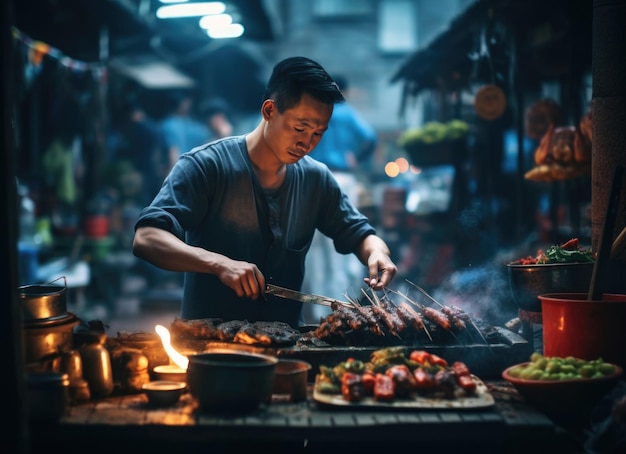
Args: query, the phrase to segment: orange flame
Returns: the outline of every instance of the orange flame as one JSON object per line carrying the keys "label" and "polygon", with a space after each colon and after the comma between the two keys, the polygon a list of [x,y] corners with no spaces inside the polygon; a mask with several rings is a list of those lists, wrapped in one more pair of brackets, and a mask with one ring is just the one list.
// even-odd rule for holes
{"label": "orange flame", "polygon": [[169,357],[176,365],[185,370],[187,369],[189,361],[187,357],[178,352],[171,344],[171,338],[170,333],[168,329],[161,325],[156,325],[155,330],[161,339],[164,348]]}

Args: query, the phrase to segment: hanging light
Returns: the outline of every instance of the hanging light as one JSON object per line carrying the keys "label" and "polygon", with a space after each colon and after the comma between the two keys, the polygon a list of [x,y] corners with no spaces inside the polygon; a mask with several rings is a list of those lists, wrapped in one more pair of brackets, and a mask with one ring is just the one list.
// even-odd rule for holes
{"label": "hanging light", "polygon": [[233,23],[233,17],[229,14],[218,14],[216,15],[212,15],[204,16],[200,19],[199,24],[201,28],[208,30],[212,28],[216,28],[228,26]]}
{"label": "hanging light", "polygon": [[170,18],[190,17],[222,14],[226,9],[225,3],[221,2],[203,2],[199,3],[178,3],[159,7],[156,12],[157,17],[161,19]]}
{"label": "hanging light", "polygon": [[209,36],[214,39],[235,38],[242,36],[244,33],[245,29],[243,25],[238,23],[234,23],[222,27],[212,28],[208,28],[207,32]]}

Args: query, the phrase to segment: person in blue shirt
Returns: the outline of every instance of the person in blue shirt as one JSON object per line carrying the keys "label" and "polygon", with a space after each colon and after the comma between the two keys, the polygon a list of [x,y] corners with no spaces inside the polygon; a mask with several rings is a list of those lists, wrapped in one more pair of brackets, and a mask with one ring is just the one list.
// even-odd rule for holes
{"label": "person in blue shirt", "polygon": [[[327,165],[352,203],[358,207],[359,199],[363,190],[365,174],[368,169],[378,141],[376,131],[348,101],[336,105],[329,123],[328,128],[317,147],[308,155]],[[360,263],[354,255],[336,255],[334,241],[318,231],[315,235],[306,262],[307,271],[303,284],[303,292],[320,294],[337,299],[344,299],[345,293],[351,293],[359,299],[362,295],[358,292],[360,280]],[[304,308],[303,315],[305,323],[318,323],[320,318],[330,313],[330,309],[320,306],[310,306]],[[349,89],[347,78],[342,75],[336,75],[332,77],[338,85],[344,97],[348,97]]]}
{"label": "person in blue shirt", "polygon": [[375,291],[382,291],[398,272],[388,247],[365,216],[356,209],[326,166],[307,156],[317,145],[327,129],[335,104],[345,101],[338,86],[319,64],[305,57],[291,57],[280,62],[273,68],[261,107],[261,119],[255,129],[247,134],[220,139],[195,148],[183,154],[172,169],[154,200],[140,214],[136,223],[132,250],[136,256],[164,269],[185,273],[181,311],[181,319],[220,318],[224,320],[275,321],[287,323],[295,328],[301,324],[302,303],[288,301],[264,293],[267,282],[300,291],[305,270],[305,259],[316,229],[333,239],[339,254],[356,254],[363,265],[363,282]]}
{"label": "person in blue shirt", "polygon": [[[328,128],[317,147],[310,153],[311,157],[325,164],[334,172],[341,172],[352,173],[363,167],[368,167],[377,145],[378,140],[376,131],[349,102],[343,102],[335,106]],[[333,78],[344,96],[348,97],[349,87],[347,78],[342,75],[335,75]]]}
{"label": "person in blue shirt", "polygon": [[181,154],[188,151],[192,148],[203,144],[211,140],[212,136],[210,131],[206,125],[194,117],[193,112],[193,99],[189,93],[183,92],[175,92],[171,94],[170,98],[174,105],[173,109],[166,117],[162,119],[160,124],[166,147],[169,160],[170,168],[175,164]]}

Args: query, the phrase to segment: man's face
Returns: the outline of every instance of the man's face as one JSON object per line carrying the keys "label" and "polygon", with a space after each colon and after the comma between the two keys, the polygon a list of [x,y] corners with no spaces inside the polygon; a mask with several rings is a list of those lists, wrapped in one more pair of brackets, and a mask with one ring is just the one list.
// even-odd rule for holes
{"label": "man's face", "polygon": [[333,105],[324,104],[307,95],[303,95],[299,103],[281,114],[273,101],[268,100],[264,106],[264,112],[268,124],[265,134],[266,140],[272,149],[275,155],[282,163],[289,164],[294,163],[312,151],[319,142],[323,134],[326,130],[333,111]]}

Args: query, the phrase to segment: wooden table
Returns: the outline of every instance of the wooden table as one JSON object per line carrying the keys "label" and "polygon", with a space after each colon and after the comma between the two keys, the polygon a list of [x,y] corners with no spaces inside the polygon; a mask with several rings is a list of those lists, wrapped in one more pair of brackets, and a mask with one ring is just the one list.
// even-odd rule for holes
{"label": "wooden table", "polygon": [[33,428],[33,452],[75,452],[106,452],[118,454],[124,452],[183,452],[232,452],[251,449],[258,453],[261,448],[266,452],[336,452],[340,450],[390,452],[389,448],[418,450],[433,449],[432,453],[455,452],[521,453],[537,447],[559,449],[553,452],[582,452],[573,436],[542,414],[527,406],[507,382],[486,382],[496,401],[495,406],[484,409],[401,411],[323,408],[312,400],[296,403],[275,401],[245,415],[218,415],[199,412],[194,397],[186,392],[175,406],[163,408],[150,407],[144,394],[122,395],[71,406],[59,424],[41,426]]}

